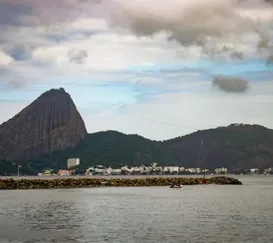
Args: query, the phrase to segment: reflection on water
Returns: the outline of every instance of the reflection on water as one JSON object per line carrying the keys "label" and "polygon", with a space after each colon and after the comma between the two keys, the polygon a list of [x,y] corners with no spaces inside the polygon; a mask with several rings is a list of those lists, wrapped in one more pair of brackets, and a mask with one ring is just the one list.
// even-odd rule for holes
{"label": "reflection on water", "polygon": [[272,222],[273,214],[272,194],[273,186],[273,177],[243,177],[244,186],[218,186],[214,185],[198,186],[189,186],[182,189],[170,189],[166,187],[132,188],[106,188],[50,190],[34,190],[0,191],[0,243],[11,242],[17,243],[26,242],[140,242],[253,242],[273,242]]}

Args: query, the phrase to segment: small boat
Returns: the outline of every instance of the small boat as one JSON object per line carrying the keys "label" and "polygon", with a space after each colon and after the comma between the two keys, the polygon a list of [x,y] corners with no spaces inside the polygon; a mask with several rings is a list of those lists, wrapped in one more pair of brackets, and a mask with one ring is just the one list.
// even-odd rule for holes
{"label": "small boat", "polygon": [[170,185],[170,188],[181,188],[179,189],[183,188],[183,185],[182,184],[180,185]]}

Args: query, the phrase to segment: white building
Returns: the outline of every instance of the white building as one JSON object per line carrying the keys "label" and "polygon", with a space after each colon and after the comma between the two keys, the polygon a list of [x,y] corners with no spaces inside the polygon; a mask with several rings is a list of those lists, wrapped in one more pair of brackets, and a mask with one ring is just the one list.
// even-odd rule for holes
{"label": "white building", "polygon": [[227,174],[228,173],[228,169],[223,167],[221,168],[216,168],[215,171],[216,174]]}
{"label": "white building", "polygon": [[185,168],[184,167],[180,167],[179,170],[179,172],[184,172],[185,170]]}
{"label": "white building", "polygon": [[112,169],[112,174],[117,175],[121,174],[121,169]]}
{"label": "white building", "polygon": [[153,170],[155,170],[157,166],[157,163],[152,163],[151,166]]}
{"label": "white building", "polygon": [[259,169],[257,168],[251,168],[250,170],[250,174],[259,174]]}
{"label": "white building", "polygon": [[130,170],[128,166],[126,165],[120,168],[122,173],[126,173],[124,174],[129,173],[130,173]]}
{"label": "white building", "polygon": [[202,173],[202,169],[200,168],[196,168],[196,173],[198,174]]}
{"label": "white building", "polygon": [[272,174],[273,170],[273,167],[269,167],[271,168],[264,169],[264,174]]}
{"label": "white building", "polygon": [[196,168],[191,168],[185,169],[186,171],[192,174],[198,174],[202,173],[202,169],[198,167]]}
{"label": "white building", "polygon": [[71,174],[69,170],[62,170],[62,169],[58,171],[58,175],[61,176],[70,176]]}
{"label": "white building", "polygon": [[166,166],[165,168],[164,166],[164,170],[165,174],[166,172],[173,173],[178,173],[180,169],[178,166]]}
{"label": "white building", "polygon": [[95,168],[95,173],[100,174],[102,175],[107,174],[107,169],[105,168]]}
{"label": "white building", "polygon": [[196,168],[187,168],[186,171],[192,174],[196,174],[197,172],[196,173]]}
{"label": "white building", "polygon": [[69,158],[67,161],[67,168],[70,169],[80,164],[80,159],[78,158]]}

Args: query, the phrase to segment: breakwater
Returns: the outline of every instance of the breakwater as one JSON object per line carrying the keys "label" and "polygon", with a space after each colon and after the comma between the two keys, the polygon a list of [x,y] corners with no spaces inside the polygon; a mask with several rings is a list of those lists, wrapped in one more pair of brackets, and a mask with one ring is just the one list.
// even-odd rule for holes
{"label": "breakwater", "polygon": [[179,184],[188,185],[208,184],[229,185],[241,185],[242,183],[238,180],[232,177],[228,177],[220,176],[221,177],[201,178],[196,178],[170,177],[138,178],[117,178],[113,179],[93,178],[67,178],[45,179],[23,179],[19,180],[9,179],[0,179],[0,190],[23,189],[37,189],[72,188],[81,188],[104,187],[135,187],[158,186],[169,186],[170,184],[181,185]]}

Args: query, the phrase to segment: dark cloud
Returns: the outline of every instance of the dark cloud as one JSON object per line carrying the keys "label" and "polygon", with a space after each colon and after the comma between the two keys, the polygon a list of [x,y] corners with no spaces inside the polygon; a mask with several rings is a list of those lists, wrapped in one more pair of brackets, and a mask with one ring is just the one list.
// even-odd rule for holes
{"label": "dark cloud", "polygon": [[273,4],[273,0],[263,0],[267,3]]}
{"label": "dark cloud", "polygon": [[17,26],[22,25],[21,21],[21,17],[28,16],[32,14],[32,11],[31,6],[23,5],[25,4],[18,2],[20,1],[14,2],[9,2],[4,0],[0,2],[0,26],[3,25],[8,25]]}
{"label": "dark cloud", "polygon": [[[261,41],[258,45],[264,45],[262,38],[259,33],[263,31],[267,36],[273,30],[269,23],[273,21],[273,16],[266,17],[267,11],[270,6],[268,3],[273,1],[255,0],[226,0],[222,1],[212,0],[208,1],[202,0],[193,1],[187,0],[174,0],[170,1],[158,0],[143,1],[123,0],[108,0],[112,5],[108,21],[114,27],[118,26],[122,28],[127,29],[139,36],[154,36],[155,34],[164,32],[169,35],[168,40],[177,42],[186,47],[191,46],[197,46],[203,49],[203,53],[212,58],[221,56],[222,54],[219,50],[219,42],[231,43],[233,47],[226,53],[231,59],[243,60],[246,53],[242,53],[242,49],[238,42],[250,35],[256,35]],[[265,17],[262,13],[265,12]]]}
{"label": "dark cloud", "polygon": [[0,24],[11,25],[51,25],[60,22],[68,21],[72,20],[77,17],[84,16],[88,16],[92,11],[92,5],[100,3],[99,1],[89,0],[57,0],[59,1],[51,0],[42,1],[32,0],[1,0],[0,5]]}
{"label": "dark cloud", "polygon": [[31,50],[30,48],[23,45],[16,45],[12,46],[9,46],[4,49],[15,61],[19,61],[26,60],[31,58]]}
{"label": "dark cloud", "polygon": [[248,81],[240,78],[228,76],[220,75],[218,75],[213,78],[212,85],[216,87],[220,90],[225,92],[234,93],[244,93],[249,88],[249,84]]}
{"label": "dark cloud", "polygon": [[116,6],[112,8],[117,12],[113,12],[112,17],[113,23],[121,25],[122,27],[129,28],[138,35],[152,35],[159,32],[164,31],[168,32],[170,36],[169,40],[175,40],[185,46],[194,45],[203,46],[210,38],[219,38],[231,33],[240,34],[254,31],[256,25],[254,21],[249,18],[242,16],[235,11],[238,6],[234,1],[198,1],[193,2],[185,0],[185,3],[179,0],[173,1],[171,3],[161,1],[157,6],[156,1],[152,1],[144,7],[144,2],[131,1],[113,0]]}
{"label": "dark cloud", "polygon": [[84,50],[78,50],[75,49],[71,50],[68,54],[68,56],[70,61],[75,63],[78,64],[82,64],[88,56],[88,53]]}

